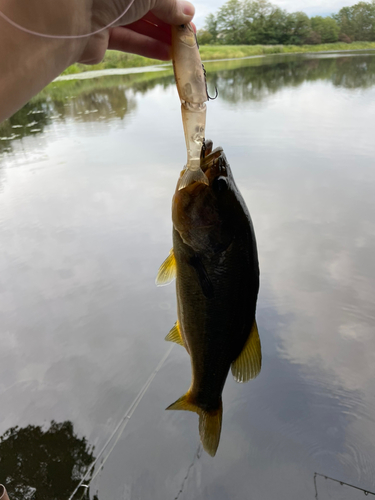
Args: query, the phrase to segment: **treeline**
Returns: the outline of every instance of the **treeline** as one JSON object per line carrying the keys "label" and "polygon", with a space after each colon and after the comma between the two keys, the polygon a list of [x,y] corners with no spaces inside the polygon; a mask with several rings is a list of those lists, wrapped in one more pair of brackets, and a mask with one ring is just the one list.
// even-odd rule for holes
{"label": "treeline", "polygon": [[248,45],[257,44],[266,45],[271,44],[296,45],[309,44],[332,43],[339,41],[350,43],[354,41],[375,41],[375,0],[369,3],[365,2],[360,2],[350,7],[344,7],[338,13],[327,17],[315,16],[310,18],[303,12],[290,13],[274,5],[266,0],[228,0],[218,11],[216,15],[211,13],[206,17],[204,29],[198,30],[198,40],[200,44]]}

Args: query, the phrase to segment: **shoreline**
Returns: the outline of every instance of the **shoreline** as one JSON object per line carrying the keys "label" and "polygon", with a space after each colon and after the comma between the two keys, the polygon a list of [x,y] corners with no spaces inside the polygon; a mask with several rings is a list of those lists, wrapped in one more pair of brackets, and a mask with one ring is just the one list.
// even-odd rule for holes
{"label": "shoreline", "polygon": [[359,55],[359,53],[364,52],[373,51],[375,56],[375,48],[367,48],[369,49],[335,50],[320,51],[302,52],[284,52],[263,54],[248,56],[239,57],[233,58],[213,59],[207,60],[202,58],[202,63],[207,63],[220,62],[240,60],[245,60],[259,58],[275,56],[285,56],[304,55],[327,54],[344,54],[348,53],[348,55]]}
{"label": "shoreline", "polygon": [[81,80],[100,77],[103,76],[113,76],[133,74],[151,72],[160,72],[168,70],[173,67],[170,62],[158,65],[138,67],[120,68],[98,69],[90,70],[79,73],[66,74],[66,75],[63,74],[56,78],[53,82],[77,80]]}
{"label": "shoreline", "polygon": [[[107,68],[97,68],[101,65],[105,65],[105,62],[99,64],[94,66],[89,66],[83,71],[64,74],[64,72],[52,82],[70,81],[75,80],[81,80],[106,76],[128,75],[133,74],[168,71],[172,70],[172,62],[155,61],[155,64],[151,64],[143,66]],[[273,56],[285,56],[304,55],[309,56],[317,54],[336,54],[359,55],[366,52],[375,52],[375,43],[369,42],[372,46],[367,48],[346,48],[322,50],[273,52],[236,57],[218,58],[204,59],[202,53],[202,63],[215,63],[255,59]],[[260,46],[270,48],[271,46]],[[297,47],[295,46],[284,46],[287,47]],[[232,47],[230,46],[222,46],[225,47]],[[259,47],[257,46],[249,46],[252,47]],[[274,46],[276,48],[281,46]],[[146,60],[147,62],[152,60]]]}

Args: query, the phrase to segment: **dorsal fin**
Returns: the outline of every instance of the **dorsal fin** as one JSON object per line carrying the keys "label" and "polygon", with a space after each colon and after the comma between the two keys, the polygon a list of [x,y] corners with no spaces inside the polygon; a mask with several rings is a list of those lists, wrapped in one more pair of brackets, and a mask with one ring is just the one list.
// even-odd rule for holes
{"label": "dorsal fin", "polygon": [[174,342],[180,345],[184,346],[184,343],[181,334],[178,321],[176,321],[176,322],[168,334],[165,338],[166,341],[169,341]]}
{"label": "dorsal fin", "polygon": [[258,375],[261,369],[261,362],[262,358],[261,349],[261,345],[256,321],[254,319],[254,322],[248,338],[241,353],[231,365],[231,370],[234,378],[237,382],[242,383],[254,378]]}
{"label": "dorsal fin", "polygon": [[176,275],[176,263],[173,248],[172,248],[168,256],[164,261],[160,267],[155,281],[156,285],[161,286],[166,285],[170,283],[175,279]]}

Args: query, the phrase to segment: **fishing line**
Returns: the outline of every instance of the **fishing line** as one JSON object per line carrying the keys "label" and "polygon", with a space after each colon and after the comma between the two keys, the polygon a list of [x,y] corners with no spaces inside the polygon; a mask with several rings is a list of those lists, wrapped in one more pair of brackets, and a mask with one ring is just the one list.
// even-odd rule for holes
{"label": "fishing line", "polygon": [[[174,346],[173,343],[162,358],[141,389],[125,413],[101,450],[94,461],[89,467],[85,474],[71,495],[68,500],[72,500],[80,487],[88,488],[90,484],[100,471],[119,440],[126,426],[134,412],[138,406],[150,385],[170,354]],[[107,447],[117,432],[119,433],[113,444],[93,477],[89,478],[90,474]],[[87,480],[88,480],[87,484],[82,484]]]}
{"label": "fishing line", "polygon": [[183,492],[185,485],[189,477],[191,469],[193,468],[197,460],[199,460],[201,456],[203,449],[202,445],[200,442],[192,462],[189,466],[186,474],[183,480],[179,491],[174,500],[178,500],[180,496]]}
{"label": "fishing line", "polygon": [[112,26],[124,16],[132,6],[136,0],[131,0],[130,3],[122,13],[114,20],[109,24],[104,27],[97,30],[93,32],[87,34],[77,35],[52,35],[40,33],[29,29],[25,28],[12,20],[2,12],[0,10],[0,16],[13,26],[22,31],[26,33],[45,38],[56,39],[76,39],[89,37],[96,34],[106,30]]}

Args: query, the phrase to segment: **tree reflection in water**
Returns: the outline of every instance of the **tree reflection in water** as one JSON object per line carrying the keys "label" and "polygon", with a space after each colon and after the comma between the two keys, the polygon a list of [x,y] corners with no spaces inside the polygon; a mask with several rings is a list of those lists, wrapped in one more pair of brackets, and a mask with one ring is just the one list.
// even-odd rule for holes
{"label": "tree reflection in water", "polygon": [[[12,141],[31,135],[37,135],[43,133],[46,126],[55,120],[64,121],[68,119],[87,122],[118,119],[122,120],[136,109],[136,94],[143,95],[158,86],[164,89],[175,84],[171,68],[161,73],[150,73],[57,82],[51,84],[8,120],[0,124],[0,153],[12,151]],[[206,64],[207,76],[211,90],[218,87],[221,100],[235,104],[250,100],[261,101],[287,87],[297,87],[308,81],[330,81],[333,85],[350,89],[367,88],[375,85],[375,57],[364,54],[352,56],[345,55],[336,56],[320,54],[316,56],[292,55],[271,56],[264,58],[218,62]]]}
{"label": "tree reflection in water", "polygon": [[221,99],[231,103],[242,103],[246,101],[261,101],[287,87],[298,87],[306,82],[313,81],[329,81],[335,86],[351,89],[369,88],[375,85],[375,57],[366,55],[347,57],[325,57],[319,56],[308,58],[301,56],[289,57],[285,56],[279,57],[275,56],[268,58],[268,64],[263,63],[253,64],[233,69],[230,62],[227,68],[213,72],[207,66],[207,71],[211,84],[217,86]]}
{"label": "tree reflection in water", "polygon": [[[61,423],[52,421],[50,427],[46,430],[39,426],[30,425],[23,428],[15,427],[8,430],[0,439],[0,481],[5,484],[10,500],[67,500],[95,458],[93,452],[94,448],[90,446],[85,438],[79,438],[75,435],[72,424],[69,420]],[[83,492],[79,491],[81,497]]]}

